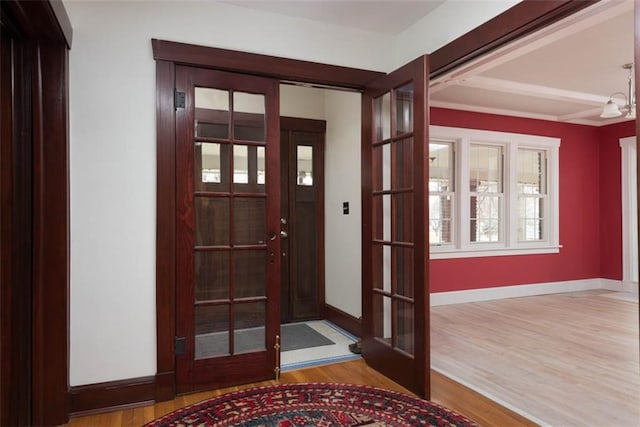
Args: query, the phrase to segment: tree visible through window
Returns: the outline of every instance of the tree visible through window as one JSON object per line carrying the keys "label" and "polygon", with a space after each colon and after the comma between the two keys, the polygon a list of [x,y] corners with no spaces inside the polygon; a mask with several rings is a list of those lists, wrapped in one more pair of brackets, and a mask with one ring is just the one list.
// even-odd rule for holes
{"label": "tree visible through window", "polygon": [[448,244],[453,242],[453,224],[452,219],[454,200],[454,156],[453,143],[449,142],[437,142],[429,144],[429,207],[430,211],[429,226],[429,238],[431,244]]}
{"label": "tree visible through window", "polygon": [[503,164],[502,147],[475,144],[471,144],[470,151],[470,241],[475,242],[496,242],[501,241],[502,200],[503,196],[502,173]]}
{"label": "tree visible through window", "polygon": [[544,150],[518,149],[517,173],[518,179],[517,185],[518,193],[518,241],[539,241],[545,239],[544,216],[547,193],[546,186],[546,155]]}

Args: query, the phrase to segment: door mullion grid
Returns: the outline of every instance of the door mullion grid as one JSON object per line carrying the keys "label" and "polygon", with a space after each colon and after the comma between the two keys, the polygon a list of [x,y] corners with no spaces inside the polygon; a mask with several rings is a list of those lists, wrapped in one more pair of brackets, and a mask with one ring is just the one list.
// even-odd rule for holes
{"label": "door mullion grid", "polygon": [[235,182],[234,178],[235,174],[235,157],[234,153],[235,143],[235,119],[233,90],[229,89],[228,93],[229,99],[229,136],[230,142],[229,163],[230,167],[229,174],[229,186],[230,192],[229,199],[229,242],[231,249],[229,260],[230,265],[229,272],[229,309],[228,316],[229,322],[228,326],[229,338],[229,354],[233,355],[235,352],[235,342],[234,338],[235,334],[235,312],[234,308],[235,288],[235,192]]}

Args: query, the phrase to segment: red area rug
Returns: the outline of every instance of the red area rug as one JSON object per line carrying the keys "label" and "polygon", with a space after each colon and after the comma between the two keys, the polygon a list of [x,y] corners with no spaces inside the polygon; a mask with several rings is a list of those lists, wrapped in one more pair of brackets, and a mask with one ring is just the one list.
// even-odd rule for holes
{"label": "red area rug", "polygon": [[434,403],[399,393],[372,387],[342,384],[320,383],[296,383],[254,388],[219,396],[178,410],[147,424],[148,427],[172,426],[239,426],[248,427],[349,426],[477,426],[474,422],[463,416]]}

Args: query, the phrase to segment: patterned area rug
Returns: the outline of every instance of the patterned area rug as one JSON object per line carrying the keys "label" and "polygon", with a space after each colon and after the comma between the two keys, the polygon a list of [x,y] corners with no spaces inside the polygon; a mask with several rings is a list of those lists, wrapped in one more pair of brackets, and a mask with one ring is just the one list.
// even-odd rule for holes
{"label": "patterned area rug", "polygon": [[463,416],[436,404],[400,393],[372,387],[342,384],[320,383],[296,383],[254,388],[220,396],[178,410],[147,424],[147,427],[174,426],[241,426],[246,427],[355,426],[477,426],[474,422]]}

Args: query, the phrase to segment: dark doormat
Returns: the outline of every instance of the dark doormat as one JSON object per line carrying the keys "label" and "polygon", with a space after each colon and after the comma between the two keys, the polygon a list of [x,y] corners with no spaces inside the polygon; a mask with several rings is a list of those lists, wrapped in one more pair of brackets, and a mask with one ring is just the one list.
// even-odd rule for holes
{"label": "dark doormat", "polygon": [[335,344],[335,343],[306,324],[304,323],[296,323],[292,324],[285,324],[281,325],[281,336],[282,351],[288,351]]}

